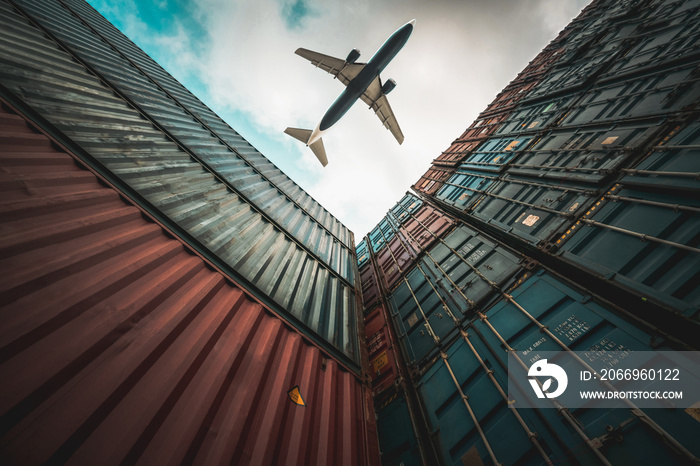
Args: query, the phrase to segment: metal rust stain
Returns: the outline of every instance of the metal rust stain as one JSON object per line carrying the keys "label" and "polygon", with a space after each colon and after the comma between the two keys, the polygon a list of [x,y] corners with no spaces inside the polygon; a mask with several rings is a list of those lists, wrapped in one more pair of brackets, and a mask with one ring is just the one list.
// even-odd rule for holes
{"label": "metal rust stain", "polygon": [[[22,118],[3,110],[0,114],[0,190],[0,381],[0,457],[5,464],[57,462],[104,464],[128,463],[147,464],[377,464],[378,452],[368,388],[236,286],[152,222],[67,155],[54,149],[47,138],[31,130]],[[306,409],[299,409],[287,400],[287,390],[296,384],[303,390]]]}

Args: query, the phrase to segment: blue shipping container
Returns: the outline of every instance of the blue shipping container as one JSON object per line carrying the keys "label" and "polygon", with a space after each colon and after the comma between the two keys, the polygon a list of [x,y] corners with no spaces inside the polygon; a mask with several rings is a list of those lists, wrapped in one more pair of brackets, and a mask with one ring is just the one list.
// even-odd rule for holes
{"label": "blue shipping container", "polygon": [[495,292],[494,285],[499,287],[520,270],[520,259],[488,238],[465,226],[460,226],[430,249],[419,263],[399,283],[389,298],[392,313],[408,362],[412,364],[422,364],[430,357],[435,355],[447,340],[454,338],[460,323],[471,316],[471,311],[482,303]]}
{"label": "blue shipping container", "polygon": [[394,395],[396,396],[377,409],[377,430],[383,466],[420,466],[422,462],[414,429],[407,405],[406,400],[403,395]]}
{"label": "blue shipping container", "polygon": [[[516,404],[510,408],[507,396],[507,352],[503,340],[523,359],[535,357],[538,351],[562,349],[511,301],[504,299],[495,304],[479,319],[475,319],[455,343],[423,375],[419,387],[436,444],[440,450],[444,464],[460,465],[469,460],[492,464],[496,461],[505,464],[599,464],[600,460],[571,425],[576,424],[590,438],[602,442],[600,453],[612,464],[681,464],[680,456],[628,409],[570,409],[568,415],[553,409],[522,409]],[[540,272],[523,281],[512,293],[512,299],[572,350],[649,350],[663,348],[657,336],[632,325],[604,305],[548,274]],[[649,409],[645,413],[695,455],[700,454],[700,445],[695,441],[700,433],[700,425],[688,411]]]}

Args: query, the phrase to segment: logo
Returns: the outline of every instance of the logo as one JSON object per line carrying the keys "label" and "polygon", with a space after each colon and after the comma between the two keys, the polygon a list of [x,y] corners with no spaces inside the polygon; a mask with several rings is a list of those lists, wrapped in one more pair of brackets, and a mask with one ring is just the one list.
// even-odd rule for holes
{"label": "logo", "polygon": [[[568,378],[565,371],[558,365],[547,362],[547,359],[541,359],[534,363],[530,368],[528,372],[528,380],[538,398],[555,398],[561,395],[566,389],[568,382]],[[557,381],[556,389],[552,392],[549,391],[553,380]],[[537,377],[548,377],[540,386]]]}

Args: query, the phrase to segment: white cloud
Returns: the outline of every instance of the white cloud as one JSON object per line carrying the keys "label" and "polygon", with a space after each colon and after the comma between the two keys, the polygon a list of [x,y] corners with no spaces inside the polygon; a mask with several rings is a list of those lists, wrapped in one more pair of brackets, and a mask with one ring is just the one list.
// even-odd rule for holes
{"label": "white cloud", "polygon": [[[197,0],[200,21],[208,32],[211,43],[199,44],[180,26],[172,36],[148,39],[165,48],[177,43],[171,65],[198,76],[209,90],[204,102],[225,115],[234,111],[247,115],[262,134],[274,142],[276,148],[264,154],[275,163],[291,167],[291,177],[355,233],[357,243],[428,168],[432,160],[463,132],[504,86],[581,10],[586,1],[524,0],[517,2],[499,0],[423,2],[419,0],[370,2],[366,0],[308,3],[311,13],[290,29],[283,15],[285,4],[275,0],[244,1],[218,0]],[[313,128],[344,87],[293,53],[300,46],[342,58],[354,47],[363,51],[360,61],[367,60],[393,31],[412,18],[418,19],[412,38],[382,74],[383,79],[394,78],[398,85],[388,98],[407,139],[401,147],[361,101],[323,138],[330,164],[323,169],[308,148],[282,133],[286,126]],[[132,17],[131,33],[144,37],[142,21]]]}

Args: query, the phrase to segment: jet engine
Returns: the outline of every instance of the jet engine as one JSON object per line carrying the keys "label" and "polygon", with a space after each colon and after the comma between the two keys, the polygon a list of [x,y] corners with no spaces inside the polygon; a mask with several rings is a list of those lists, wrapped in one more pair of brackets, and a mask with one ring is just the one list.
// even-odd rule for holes
{"label": "jet engine", "polygon": [[382,86],[381,91],[384,95],[388,94],[395,88],[397,83],[394,79],[388,79]]}
{"label": "jet engine", "polygon": [[355,49],[351,50],[346,59],[346,63],[352,64],[356,62],[356,61],[360,56],[360,52],[358,49]]}

